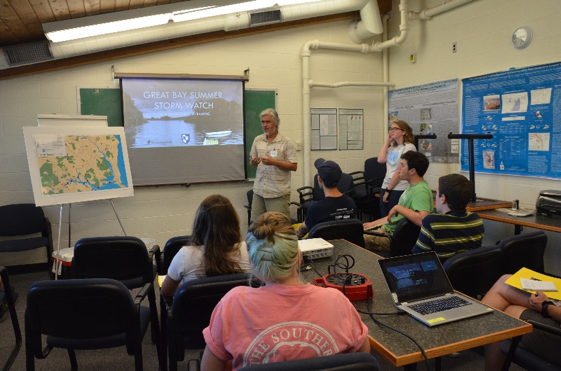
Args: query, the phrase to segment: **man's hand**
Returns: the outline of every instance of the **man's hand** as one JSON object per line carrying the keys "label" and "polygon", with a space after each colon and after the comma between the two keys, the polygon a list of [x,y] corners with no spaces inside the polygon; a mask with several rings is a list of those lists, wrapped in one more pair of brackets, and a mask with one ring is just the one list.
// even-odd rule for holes
{"label": "man's hand", "polygon": [[367,223],[364,223],[363,226],[364,229],[370,228],[375,226],[376,225],[375,222],[371,222]]}
{"label": "man's hand", "polygon": [[254,157],[250,155],[250,165],[257,167],[261,162],[261,158],[259,157]]}
{"label": "man's hand", "polygon": [[261,158],[261,162],[266,165],[274,165],[276,164],[276,160],[271,156],[267,152],[266,156]]}
{"label": "man's hand", "polygon": [[392,223],[391,219],[392,217],[397,215],[400,214],[398,210],[399,210],[399,205],[395,205],[389,212],[387,217],[387,221],[390,225]]}

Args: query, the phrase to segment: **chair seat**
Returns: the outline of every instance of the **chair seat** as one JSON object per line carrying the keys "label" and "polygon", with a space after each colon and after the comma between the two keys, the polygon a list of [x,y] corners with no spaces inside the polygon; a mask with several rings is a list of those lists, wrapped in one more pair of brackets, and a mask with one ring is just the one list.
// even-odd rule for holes
{"label": "chair seat", "polygon": [[26,239],[14,240],[0,241],[0,252],[18,252],[32,250],[48,246],[49,242],[48,238],[42,237],[35,237]]}
{"label": "chair seat", "polygon": [[[47,343],[52,346],[65,349],[84,350],[103,349],[117,347],[126,345],[126,337],[125,333],[122,333],[114,335],[100,338],[88,339],[76,339],[62,338],[51,336],[47,336]],[[151,318],[150,307],[140,306],[140,314],[141,334],[145,333],[148,327]]]}

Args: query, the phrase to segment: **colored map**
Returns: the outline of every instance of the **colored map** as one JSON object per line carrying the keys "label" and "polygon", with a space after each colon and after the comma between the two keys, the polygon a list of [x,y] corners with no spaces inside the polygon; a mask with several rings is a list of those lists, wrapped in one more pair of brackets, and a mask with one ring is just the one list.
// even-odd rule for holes
{"label": "colored map", "polygon": [[530,133],[529,135],[529,139],[528,150],[531,151],[549,151],[549,147],[550,135],[549,133]]}
{"label": "colored map", "polygon": [[66,194],[124,188],[128,188],[128,182],[120,135],[69,135],[47,134],[35,134],[33,138],[35,143],[43,195]]}

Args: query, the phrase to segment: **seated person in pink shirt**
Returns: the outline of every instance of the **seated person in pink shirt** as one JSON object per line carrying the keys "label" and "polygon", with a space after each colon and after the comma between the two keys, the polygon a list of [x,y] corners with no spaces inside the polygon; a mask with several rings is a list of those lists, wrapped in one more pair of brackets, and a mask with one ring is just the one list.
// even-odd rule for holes
{"label": "seated person in pink shirt", "polygon": [[249,271],[250,266],[246,244],[242,239],[240,232],[240,222],[239,217],[229,199],[220,195],[211,195],[204,199],[197,210],[193,224],[191,237],[187,246],[183,246],[175,256],[169,266],[167,275],[161,287],[161,294],[171,298],[175,293],[179,285],[198,278],[245,272]]}
{"label": "seated person in pink shirt", "polygon": [[251,225],[246,238],[251,264],[251,273],[266,284],[260,288],[237,287],[228,292],[214,309],[209,326],[203,332],[207,345],[202,358],[201,371],[222,370],[231,360],[233,371],[251,365],[353,352],[370,352],[368,330],[351,302],[337,289],[319,287],[300,281],[298,270],[302,257],[295,232],[286,216],[277,212],[267,212]]}

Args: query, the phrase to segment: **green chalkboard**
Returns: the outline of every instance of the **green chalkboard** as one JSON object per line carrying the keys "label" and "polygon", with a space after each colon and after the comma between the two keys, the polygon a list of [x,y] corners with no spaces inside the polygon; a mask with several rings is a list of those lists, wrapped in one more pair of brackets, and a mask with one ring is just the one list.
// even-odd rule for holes
{"label": "green chalkboard", "polygon": [[276,91],[266,90],[245,90],[245,127],[247,163],[246,164],[248,178],[255,178],[256,170],[254,167],[249,164],[249,154],[254,138],[262,133],[261,122],[259,115],[264,109],[271,108],[276,108]]}
{"label": "green chalkboard", "polygon": [[119,88],[80,88],[80,115],[98,115],[107,116],[108,126],[113,127],[123,126],[121,94]]}

